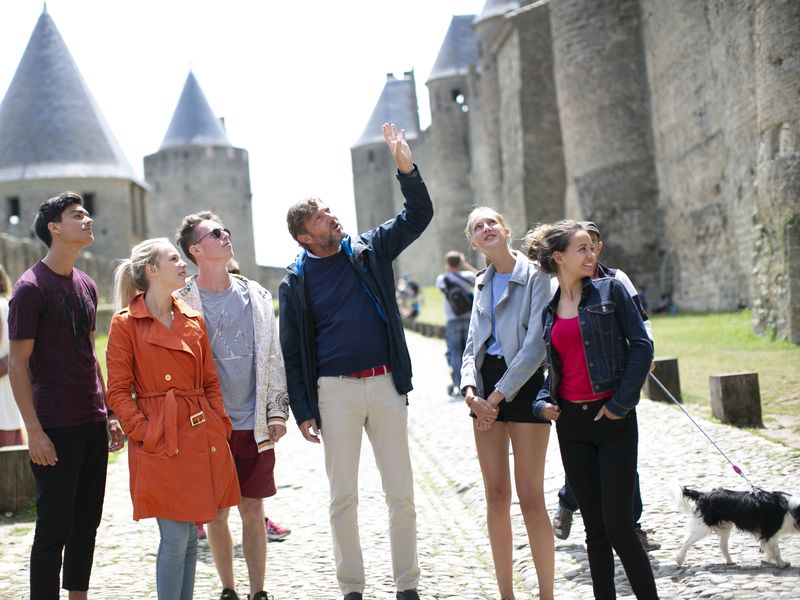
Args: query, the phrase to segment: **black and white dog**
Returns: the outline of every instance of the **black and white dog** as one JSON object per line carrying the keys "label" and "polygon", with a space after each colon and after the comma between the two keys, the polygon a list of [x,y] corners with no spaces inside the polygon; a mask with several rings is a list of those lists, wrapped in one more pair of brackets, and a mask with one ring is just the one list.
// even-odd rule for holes
{"label": "black and white dog", "polygon": [[768,560],[781,569],[790,565],[781,559],[778,542],[780,537],[787,534],[800,534],[800,503],[790,495],[780,491],[768,492],[757,488],[751,492],[735,491],[717,488],[709,492],[699,492],[676,484],[677,488],[672,491],[684,511],[691,514],[687,527],[687,534],[683,544],[676,556],[677,565],[682,565],[691,546],[714,531],[718,534],[720,549],[727,563],[732,563],[728,548],[729,538],[732,528],[751,533],[759,539],[760,545]]}

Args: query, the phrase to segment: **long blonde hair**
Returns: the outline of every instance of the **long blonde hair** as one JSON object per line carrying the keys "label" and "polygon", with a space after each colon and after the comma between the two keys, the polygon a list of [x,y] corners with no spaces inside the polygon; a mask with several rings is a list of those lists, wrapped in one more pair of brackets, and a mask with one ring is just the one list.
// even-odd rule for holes
{"label": "long blonde hair", "polygon": [[130,258],[121,260],[115,271],[114,282],[115,298],[118,309],[126,307],[137,294],[146,292],[149,286],[149,282],[146,276],[146,267],[157,264],[160,251],[165,247],[172,247],[171,241],[164,237],[144,240],[132,248]]}

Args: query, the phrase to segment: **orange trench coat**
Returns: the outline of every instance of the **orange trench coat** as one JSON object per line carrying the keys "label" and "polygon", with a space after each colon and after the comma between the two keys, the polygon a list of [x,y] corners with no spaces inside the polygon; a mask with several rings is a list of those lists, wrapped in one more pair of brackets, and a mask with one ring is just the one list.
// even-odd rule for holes
{"label": "orange trench coat", "polygon": [[140,294],[112,318],[106,351],[108,375],[108,404],[118,417],[129,439],[130,490],[135,520],[154,517],[186,522],[211,522],[216,516],[217,509],[238,505],[241,499],[235,465],[228,445],[232,424],[224,409],[221,391],[203,317],[180,300],[174,299],[173,327],[169,329],[153,317]]}

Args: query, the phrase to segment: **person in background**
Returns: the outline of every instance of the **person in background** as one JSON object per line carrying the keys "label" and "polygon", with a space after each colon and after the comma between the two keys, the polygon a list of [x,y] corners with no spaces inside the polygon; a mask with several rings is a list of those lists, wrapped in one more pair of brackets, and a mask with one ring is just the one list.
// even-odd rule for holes
{"label": "person in background", "polygon": [[8,327],[9,299],[11,295],[12,285],[9,277],[4,267],[0,264],[0,447],[25,444],[22,433],[22,418],[15,402],[8,373],[9,347]]}
{"label": "person in background", "polygon": [[445,272],[439,275],[436,280],[436,287],[441,290],[444,297],[446,356],[451,372],[452,383],[448,387],[448,394],[461,396],[461,370],[462,358],[466,344],[469,327],[474,292],[475,274],[479,271],[475,267],[468,263],[462,253],[457,251],[449,251],[445,257]]}
{"label": "person in background", "polygon": [[[569,483],[565,478],[564,484],[560,489],[558,494],[559,502],[558,508],[553,518],[553,527],[555,536],[563,540],[568,538],[573,520],[573,514],[578,511],[578,505]],[[594,279],[609,277],[617,280],[623,285],[630,295],[642,319],[650,339],[653,340],[651,324],[641,297],[625,272],[620,269],[610,268],[597,261],[593,275]],[[634,528],[645,549],[649,551],[659,549],[661,545],[648,537],[648,533],[641,526],[640,521],[643,509],[638,472],[635,485],[634,502]],[[540,237],[549,226],[535,229],[526,234],[523,250],[533,260],[538,254]],[[596,260],[604,248],[604,244],[600,237],[599,227],[592,221],[580,221],[580,225],[587,231],[592,241]],[[554,276],[551,281],[553,293],[558,287],[558,279]]]}
{"label": "person in background", "polygon": [[96,531],[102,515],[109,450],[116,451],[123,447],[124,435],[117,418],[108,411],[105,400],[105,387],[94,349],[98,296],[95,281],[74,266],[80,252],[94,242],[93,220],[83,205],[83,199],[73,192],[64,192],[41,203],[34,220],[34,231],[48,248],[46,256],[22,274],[15,286],[9,307],[9,375],[14,396],[26,428],[31,465],[36,483],[36,524],[30,560],[30,600],[56,600],[59,596],[59,576],[63,564],[62,587],[69,591],[69,600],[83,600],[87,598],[95,546]]}
{"label": "person in background", "polygon": [[397,166],[397,177],[405,201],[403,210],[392,219],[354,239],[345,234],[341,224],[322,201],[313,197],[298,202],[286,213],[289,232],[303,249],[280,283],[280,332],[292,412],[305,440],[319,444],[321,431],[330,490],[330,517],[338,583],[345,600],[361,600],[366,581],[358,528],[358,467],[362,436],[365,430],[372,445],[388,505],[393,577],[398,600],[420,600],[416,590],[420,573],[417,552],[416,514],[407,426],[412,369],[396,295],[393,261],[422,234],[433,218],[433,206],[402,129],[384,123],[382,133]]}
{"label": "person in background", "polygon": [[550,297],[550,278],[522,253],[511,250],[511,232],[498,212],[488,207],[477,207],[469,215],[465,233],[472,247],[485,255],[488,267],[476,276],[475,297],[461,371],[461,389],[473,420],[474,437],[485,489],[487,509],[487,524],[499,593],[503,600],[513,600],[513,544],[510,511],[512,492],[509,458],[509,444],[514,454],[514,480],[538,580],[539,597],[544,600],[552,600],[554,588],[554,549],[553,534],[544,499],[544,468],[550,430],[550,421],[534,416],[531,406],[544,380],[545,347],[542,338],[541,314]]}
{"label": "person in background", "polygon": [[[267,559],[264,499],[277,493],[274,479],[275,445],[285,434],[289,410],[284,368],[271,294],[257,282],[229,272],[227,267],[234,254],[232,235],[215,213],[204,211],[184,217],[177,234],[177,242],[186,257],[198,266],[198,274],[189,278],[175,295],[203,315],[209,334],[211,348],[219,377],[225,409],[234,424],[230,444],[237,470],[242,497],[238,510],[242,523],[242,548],[248,572],[250,600],[268,600],[268,595],[264,588],[266,557]],[[210,548],[223,587],[220,600],[238,600],[233,569],[233,539],[228,525],[229,511],[223,508],[207,529]]]}
{"label": "person in background", "polygon": [[635,595],[640,600],[658,599],[653,572],[646,552],[634,530],[633,503],[637,464],[638,430],[635,407],[653,358],[653,348],[639,310],[623,284],[612,278],[592,279],[597,264],[591,236],[579,222],[566,220],[545,228],[540,238],[538,257],[542,270],[557,277],[559,287],[542,315],[549,374],[533,406],[535,416],[556,421],[560,452],[566,476],[575,494],[584,522],[589,563],[595,599],[616,598],[614,550],[619,557]]}
{"label": "person in background", "polygon": [[402,319],[414,319],[419,316],[422,300],[423,302],[423,293],[418,283],[414,280],[412,276],[407,274],[397,280],[396,288],[397,290],[397,299]]}
{"label": "person in background", "polygon": [[[266,530],[267,540],[271,542],[282,541],[291,534],[292,530],[276,522],[265,516],[264,521]],[[227,264],[227,269],[229,273],[236,275],[241,275],[240,264],[232,257]],[[198,538],[205,539],[207,535],[203,525],[198,525]]]}
{"label": "person in background", "polygon": [[192,600],[197,556],[196,522],[209,522],[216,518],[218,511],[239,503],[241,499],[235,467],[228,443],[232,425],[223,405],[221,392],[203,317],[171,294],[185,280],[186,265],[173,245],[164,237],[142,241],[133,247],[130,258],[122,260],[115,273],[115,288],[118,307],[124,307],[112,317],[106,353],[108,372],[109,403],[119,416],[129,440],[130,489],[134,520],[156,517],[160,535],[156,564],[156,586],[159,600]]}

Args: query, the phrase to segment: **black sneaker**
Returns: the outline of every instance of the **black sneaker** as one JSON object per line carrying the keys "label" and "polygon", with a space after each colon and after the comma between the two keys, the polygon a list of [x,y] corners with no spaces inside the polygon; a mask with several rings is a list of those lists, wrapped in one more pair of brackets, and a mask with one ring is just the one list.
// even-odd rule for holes
{"label": "black sneaker", "polygon": [[416,590],[407,590],[403,591],[398,591],[396,594],[396,600],[420,600],[419,596]]}
{"label": "black sneaker", "polygon": [[566,507],[559,505],[559,506],[553,520],[552,524],[555,537],[562,540],[567,539],[571,530],[573,515],[573,511]]}
{"label": "black sneaker", "polygon": [[648,538],[647,532],[639,527],[636,527],[635,530],[636,534],[645,550],[648,551],[657,550],[661,548],[661,544],[649,539]]}
{"label": "black sneaker", "polygon": [[252,596],[248,595],[248,600],[274,600],[274,597],[266,592],[267,591],[261,591]]}
{"label": "black sneaker", "polygon": [[228,588],[224,588],[219,599],[220,600],[240,600],[238,595],[237,595],[236,591]]}
{"label": "black sneaker", "polygon": [[352,592],[345,594],[343,600],[362,600],[362,593],[356,592]]}

